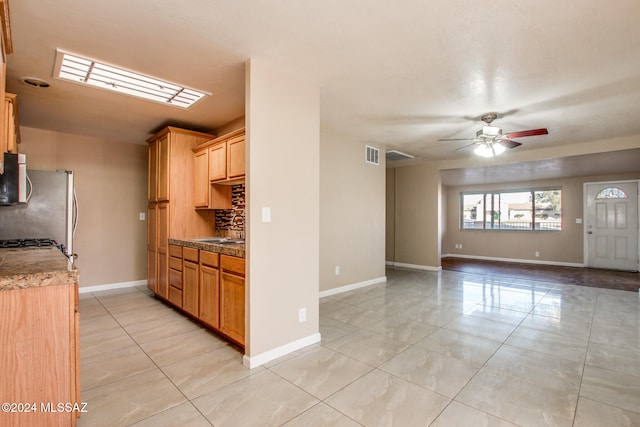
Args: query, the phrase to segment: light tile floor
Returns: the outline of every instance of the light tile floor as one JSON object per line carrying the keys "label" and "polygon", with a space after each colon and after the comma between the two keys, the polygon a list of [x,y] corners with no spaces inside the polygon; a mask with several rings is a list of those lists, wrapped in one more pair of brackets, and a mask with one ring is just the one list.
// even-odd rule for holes
{"label": "light tile floor", "polygon": [[80,295],[82,400],[88,402],[88,410],[79,421],[79,426],[321,426],[640,426],[640,299],[637,293],[446,271],[438,273],[390,268],[387,282],[320,300],[320,328],[322,342],[250,371],[243,366],[240,351],[152,297],[145,287]]}

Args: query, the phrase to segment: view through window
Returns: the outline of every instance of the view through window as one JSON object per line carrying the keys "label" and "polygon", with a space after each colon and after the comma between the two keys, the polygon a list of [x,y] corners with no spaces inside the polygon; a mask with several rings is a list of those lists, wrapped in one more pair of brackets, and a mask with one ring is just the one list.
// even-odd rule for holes
{"label": "view through window", "polygon": [[524,230],[557,231],[561,230],[561,189],[557,188],[550,189],[536,189],[483,192],[461,192],[461,229],[506,230]]}

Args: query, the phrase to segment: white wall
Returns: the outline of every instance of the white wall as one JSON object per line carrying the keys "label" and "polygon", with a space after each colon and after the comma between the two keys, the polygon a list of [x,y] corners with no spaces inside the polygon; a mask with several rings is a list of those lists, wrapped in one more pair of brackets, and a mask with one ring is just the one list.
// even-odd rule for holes
{"label": "white wall", "polygon": [[[382,155],[380,166],[365,163],[365,144],[349,140],[323,131],[321,135],[320,166],[320,291],[327,291],[345,286],[381,281],[385,278],[385,163]],[[336,265],[340,268],[340,275],[335,274]]]}
{"label": "white wall", "polygon": [[[252,59],[247,65],[246,116],[247,142],[247,261],[249,265],[247,279],[247,331],[245,365],[254,366],[319,339],[318,311],[319,307],[319,157],[319,89],[318,85],[262,61]],[[268,223],[262,222],[262,210],[265,206],[271,208],[272,221]],[[307,308],[307,322],[298,323],[299,308]]]}

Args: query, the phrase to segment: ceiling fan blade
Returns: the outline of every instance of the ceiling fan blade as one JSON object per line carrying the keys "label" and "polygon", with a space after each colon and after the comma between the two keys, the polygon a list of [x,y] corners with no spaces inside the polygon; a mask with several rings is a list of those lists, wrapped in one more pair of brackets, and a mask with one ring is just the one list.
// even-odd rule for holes
{"label": "ceiling fan blade", "polygon": [[472,142],[474,143],[463,145],[465,146],[460,147],[453,151],[457,151],[462,150],[466,148],[471,146],[476,145],[476,142]]}
{"label": "ceiling fan blade", "polygon": [[505,147],[506,148],[511,148],[509,149],[515,148],[523,144],[520,143],[509,139],[501,139],[501,140],[497,142],[499,143]]}
{"label": "ceiling fan blade", "polygon": [[505,135],[503,136],[509,139],[514,138],[518,138],[531,136],[548,135],[548,131],[545,127],[540,129],[528,130],[524,131],[512,132]]}

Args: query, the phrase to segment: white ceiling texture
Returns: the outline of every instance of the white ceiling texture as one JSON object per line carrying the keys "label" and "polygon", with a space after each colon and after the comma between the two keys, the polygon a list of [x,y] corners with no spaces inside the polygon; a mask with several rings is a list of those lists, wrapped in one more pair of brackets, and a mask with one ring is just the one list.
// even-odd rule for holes
{"label": "white ceiling texture", "polygon": [[[168,124],[208,131],[244,115],[244,63],[251,58],[258,58],[296,72],[321,86],[321,123],[323,131],[344,135],[345,139],[410,153],[422,161],[472,159],[474,150],[464,141],[441,142],[442,138],[472,138],[483,123],[478,118],[485,113],[498,112],[494,124],[509,132],[547,127],[549,135],[518,139],[523,145],[504,154],[619,138],[640,137],[640,3],[636,0],[492,0],[201,0],[12,0],[10,5],[14,52],[7,60],[7,90],[18,94],[21,125],[143,144],[151,133]],[[212,93],[187,111],[52,78],[56,48]],[[524,165],[533,178],[591,171],[600,172],[604,163],[622,170],[620,160],[634,160],[626,168],[638,169],[640,150],[633,149],[600,163],[594,156]],[[509,166],[489,179],[487,169],[479,169],[470,182],[463,173],[443,175],[450,183],[480,182],[512,175]],[[36,77],[50,82],[50,88],[35,88],[20,83],[21,77]]]}

